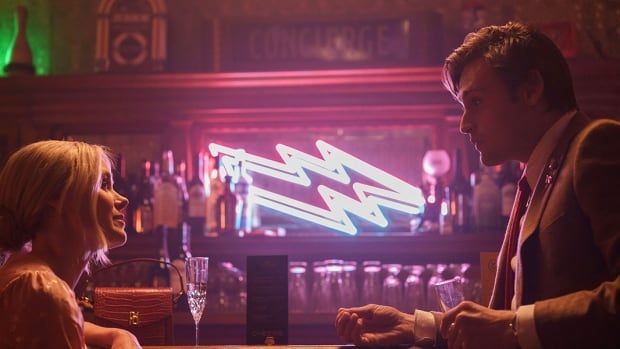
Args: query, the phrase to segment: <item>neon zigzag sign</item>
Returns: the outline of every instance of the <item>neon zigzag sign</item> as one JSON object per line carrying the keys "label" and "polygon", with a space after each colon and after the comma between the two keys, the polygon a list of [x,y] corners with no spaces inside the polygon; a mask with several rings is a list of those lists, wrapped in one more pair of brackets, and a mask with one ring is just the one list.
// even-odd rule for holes
{"label": "neon zigzag sign", "polygon": [[[352,235],[357,234],[357,229],[346,212],[354,214],[381,227],[386,227],[388,223],[379,206],[389,208],[410,214],[419,214],[425,202],[421,190],[319,139],[315,145],[324,159],[318,158],[283,144],[276,145],[276,150],[284,162],[279,162],[247,153],[244,149],[235,149],[214,143],[209,144],[209,150],[213,156],[220,155],[220,161],[227,173],[233,174],[238,163],[243,161],[245,171],[261,174],[307,187],[312,183],[306,172],[308,170],[346,185],[351,185],[358,199],[347,196],[324,185],[318,185],[317,190],[329,209],[314,206],[256,186],[250,186],[249,198],[253,203],[274,209],[283,213]],[[345,167],[381,184],[385,189],[357,182],[352,183]]]}

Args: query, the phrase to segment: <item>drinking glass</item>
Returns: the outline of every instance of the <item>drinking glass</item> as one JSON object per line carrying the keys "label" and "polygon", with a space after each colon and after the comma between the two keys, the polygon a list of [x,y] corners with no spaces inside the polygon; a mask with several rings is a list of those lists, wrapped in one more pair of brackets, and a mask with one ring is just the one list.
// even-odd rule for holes
{"label": "drinking glass", "polygon": [[380,304],[381,302],[382,283],[380,278],[381,274],[381,261],[364,261],[363,264],[363,285],[362,302],[365,304],[371,304],[369,303]]}
{"label": "drinking glass", "polygon": [[416,309],[421,309],[426,306],[425,291],[425,286],[422,274],[424,271],[424,266],[420,265],[407,265],[402,268],[407,272],[407,276],[404,282],[403,301],[403,310],[410,312]]}
{"label": "drinking glass", "polygon": [[437,298],[442,311],[445,312],[455,307],[460,303],[464,301],[462,278],[459,276],[454,277],[454,278],[436,283],[433,286],[436,292]]}
{"label": "drinking glass", "polygon": [[306,312],[308,300],[306,284],[306,275],[307,263],[302,261],[293,261],[289,263],[289,282],[288,286],[289,298],[289,310],[293,313],[301,313]]}
{"label": "drinking glass", "polygon": [[199,322],[202,316],[205,307],[207,295],[208,267],[209,257],[191,257],[186,260],[186,271],[187,281],[186,285],[187,289],[187,295],[189,307],[195,323],[195,343],[198,347],[199,327]]}
{"label": "drinking glass", "polygon": [[402,268],[402,264],[383,264],[382,268],[385,272],[386,276],[382,284],[382,303],[393,307],[399,309],[402,307],[402,301],[403,293],[402,284],[399,278],[400,273]]}

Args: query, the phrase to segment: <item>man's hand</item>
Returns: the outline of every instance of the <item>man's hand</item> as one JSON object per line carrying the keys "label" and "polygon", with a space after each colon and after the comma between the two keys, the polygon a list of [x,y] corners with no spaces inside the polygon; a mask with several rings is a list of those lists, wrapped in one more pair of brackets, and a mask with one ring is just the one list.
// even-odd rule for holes
{"label": "man's hand", "polygon": [[469,301],[464,301],[454,308],[445,313],[441,325],[441,334],[447,341],[450,349],[473,348],[502,348],[507,349],[518,348],[518,344],[517,339],[510,326],[510,324],[516,313],[512,311],[496,310],[490,309]]}
{"label": "man's hand", "polygon": [[347,342],[359,345],[392,345],[412,343],[414,339],[413,334],[414,319],[412,314],[403,313],[393,307],[371,304],[365,306],[356,308],[340,308],[337,314],[335,324],[338,335]]}

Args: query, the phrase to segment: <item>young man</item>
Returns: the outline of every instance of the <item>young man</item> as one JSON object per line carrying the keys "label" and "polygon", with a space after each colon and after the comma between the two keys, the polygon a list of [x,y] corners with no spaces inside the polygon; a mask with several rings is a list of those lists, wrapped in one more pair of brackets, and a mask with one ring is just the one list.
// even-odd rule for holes
{"label": "young man", "polygon": [[520,181],[517,198],[500,253],[493,294],[489,308],[466,301],[444,314],[430,313],[418,310],[413,314],[405,314],[393,308],[375,305],[339,310],[336,320],[337,331],[344,340],[358,344],[377,345],[404,343],[446,345],[452,348],[619,348],[620,343],[620,187],[615,180],[620,172],[620,123],[610,120],[592,121],[578,110],[567,63],[551,40],[531,27],[518,23],[509,23],[503,26],[489,26],[469,35],[461,46],[448,57],[444,65],[444,84],[464,107],[460,127],[462,132],[469,135],[485,165],[495,165],[508,160],[518,160],[527,164],[524,176]]}

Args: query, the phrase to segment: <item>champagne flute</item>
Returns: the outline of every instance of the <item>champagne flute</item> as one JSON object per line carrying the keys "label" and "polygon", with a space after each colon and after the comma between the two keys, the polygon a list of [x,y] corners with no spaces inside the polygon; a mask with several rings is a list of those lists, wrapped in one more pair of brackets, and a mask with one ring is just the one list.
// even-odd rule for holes
{"label": "champagne flute", "polygon": [[199,322],[202,316],[206,304],[207,294],[208,266],[209,257],[191,257],[186,260],[186,273],[187,279],[186,283],[187,291],[188,304],[195,323],[195,343],[198,347],[199,327]]}

